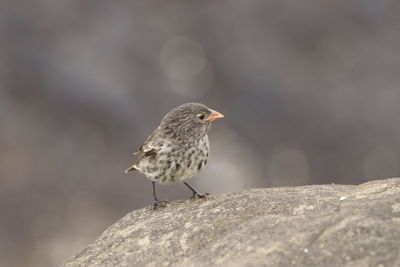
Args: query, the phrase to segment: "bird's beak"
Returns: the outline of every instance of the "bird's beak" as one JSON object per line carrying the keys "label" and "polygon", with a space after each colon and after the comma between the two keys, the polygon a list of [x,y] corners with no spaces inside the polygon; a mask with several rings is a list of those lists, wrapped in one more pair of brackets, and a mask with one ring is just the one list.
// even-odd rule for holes
{"label": "bird's beak", "polygon": [[224,116],[224,115],[214,110],[210,109],[211,113],[209,116],[206,120],[208,122],[212,122],[217,119],[225,117]]}

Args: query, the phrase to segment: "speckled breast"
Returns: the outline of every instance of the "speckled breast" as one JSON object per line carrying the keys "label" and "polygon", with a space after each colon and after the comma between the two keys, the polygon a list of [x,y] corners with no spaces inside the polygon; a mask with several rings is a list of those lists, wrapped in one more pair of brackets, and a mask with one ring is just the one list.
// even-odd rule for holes
{"label": "speckled breast", "polygon": [[207,163],[209,155],[209,143],[207,135],[202,138],[190,143],[177,147],[171,147],[171,149],[166,150],[161,153],[149,163],[144,174],[151,180],[163,184],[169,184],[182,182],[196,175]]}

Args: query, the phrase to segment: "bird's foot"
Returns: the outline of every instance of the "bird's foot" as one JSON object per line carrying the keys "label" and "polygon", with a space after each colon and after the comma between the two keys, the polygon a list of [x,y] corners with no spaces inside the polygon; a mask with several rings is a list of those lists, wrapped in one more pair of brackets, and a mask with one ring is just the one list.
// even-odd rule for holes
{"label": "bird's foot", "polygon": [[153,210],[155,210],[159,208],[163,208],[167,206],[168,202],[169,201],[165,201],[155,200],[153,204]]}
{"label": "bird's foot", "polygon": [[203,199],[207,197],[207,196],[211,194],[209,193],[196,193],[190,198],[194,200],[197,199]]}

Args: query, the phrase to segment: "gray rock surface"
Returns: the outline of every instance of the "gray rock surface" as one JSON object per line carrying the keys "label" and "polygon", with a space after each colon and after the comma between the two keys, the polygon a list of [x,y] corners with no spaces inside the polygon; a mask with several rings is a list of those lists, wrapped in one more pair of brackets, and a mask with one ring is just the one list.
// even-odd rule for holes
{"label": "gray rock surface", "polygon": [[95,242],[61,266],[66,267],[81,266],[383,266],[400,266],[400,178],[373,181],[356,186],[348,185],[321,185],[243,190],[235,193],[211,196],[205,200],[185,200],[172,202],[166,208],[153,210],[149,207],[131,212],[106,230]]}

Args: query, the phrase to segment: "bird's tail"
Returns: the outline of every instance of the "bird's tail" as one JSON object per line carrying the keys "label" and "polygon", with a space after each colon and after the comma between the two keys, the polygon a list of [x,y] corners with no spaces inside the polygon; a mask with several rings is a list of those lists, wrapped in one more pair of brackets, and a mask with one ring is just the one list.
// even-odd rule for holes
{"label": "bird's tail", "polygon": [[137,170],[136,166],[134,165],[129,168],[125,170],[125,172],[126,174],[132,171]]}

